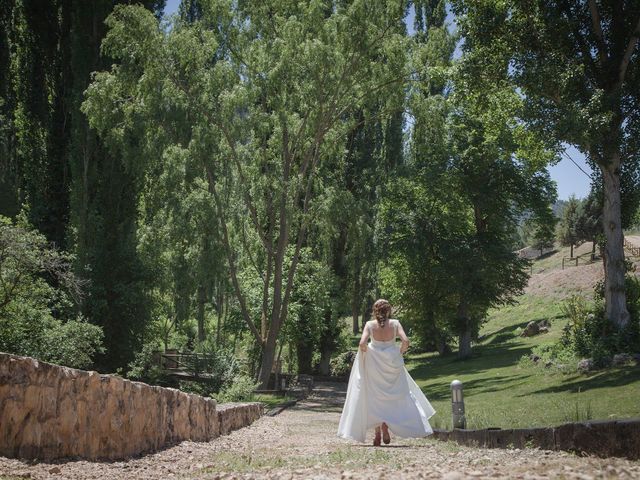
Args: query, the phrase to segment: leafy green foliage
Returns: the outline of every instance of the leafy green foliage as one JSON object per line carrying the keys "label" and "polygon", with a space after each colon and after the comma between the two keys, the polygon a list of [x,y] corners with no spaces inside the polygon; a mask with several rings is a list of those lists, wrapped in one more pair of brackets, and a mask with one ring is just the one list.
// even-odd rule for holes
{"label": "leafy green foliage", "polygon": [[255,397],[255,390],[260,384],[247,375],[237,375],[216,395],[216,399],[220,402],[239,402],[254,401]]}
{"label": "leafy green foliage", "polygon": [[[638,180],[640,144],[637,140],[640,126],[640,114],[637,106],[640,95],[640,69],[637,34],[640,5],[635,1],[606,0],[599,2],[506,2],[495,0],[483,2],[455,0],[454,10],[458,16],[461,33],[465,38],[464,49],[469,69],[468,78],[477,94],[508,81],[519,88],[524,107],[519,117],[521,122],[557,151],[564,149],[563,143],[575,145],[599,171],[602,188],[604,246],[606,291],[605,316],[618,328],[624,328],[630,320],[625,297],[623,235],[622,231],[638,206],[637,196],[640,184]],[[572,233],[566,239],[571,244]]]}
{"label": "leafy green foliage", "polygon": [[562,246],[572,246],[571,255],[573,257],[573,247],[582,239],[579,228],[579,208],[582,203],[573,196],[569,198],[569,199],[563,211],[562,217],[557,227],[557,238]]}
{"label": "leafy green foliage", "polygon": [[[22,220],[16,223],[0,216],[0,351],[31,356],[47,361],[78,368],[86,368],[92,365],[96,354],[103,352],[102,342],[103,336],[101,329],[84,321],[81,317],[76,317],[73,307],[74,301],[80,297],[82,284],[71,271],[71,257],[50,247],[45,238]],[[54,281],[58,286],[51,286]]]}
{"label": "leafy green foliage", "polygon": [[355,359],[355,352],[351,350],[351,351],[344,352],[338,355],[331,360],[331,374],[334,376],[348,376],[351,370],[353,363]]}
{"label": "leafy green foliage", "polygon": [[635,276],[628,275],[626,281],[628,308],[631,314],[631,322],[623,329],[617,329],[606,319],[603,302],[603,282],[596,285],[595,304],[590,306],[583,297],[573,296],[564,302],[562,310],[569,320],[564,328],[560,341],[548,350],[551,357],[559,358],[566,351],[581,358],[592,358],[597,366],[603,367],[608,365],[615,353],[628,353],[640,350],[640,284]]}
{"label": "leafy green foliage", "polygon": [[135,354],[134,358],[129,364],[126,373],[127,378],[148,383],[152,385],[165,385],[168,381],[168,377],[155,359],[155,352],[157,352],[157,346],[153,343],[147,343]]}

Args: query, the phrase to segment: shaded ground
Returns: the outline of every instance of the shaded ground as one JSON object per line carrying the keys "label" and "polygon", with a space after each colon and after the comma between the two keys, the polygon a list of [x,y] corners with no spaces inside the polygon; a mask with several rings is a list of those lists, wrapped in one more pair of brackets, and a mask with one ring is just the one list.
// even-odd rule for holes
{"label": "shaded ground", "polygon": [[531,450],[497,450],[469,448],[427,439],[392,441],[391,446],[375,447],[340,440],[335,436],[344,394],[344,385],[322,383],[312,397],[274,417],[265,416],[251,426],[207,443],[184,442],[161,452],[125,462],[97,463],[80,461],[55,464],[30,464],[0,457],[0,478],[23,478],[28,475],[32,478],[147,478],[151,479],[172,478],[236,479],[245,478],[314,478],[318,479],[335,478],[441,478],[450,480],[468,478],[513,478],[528,479],[551,478],[581,479],[602,478],[640,478],[640,463],[619,459],[583,458],[566,453]]}

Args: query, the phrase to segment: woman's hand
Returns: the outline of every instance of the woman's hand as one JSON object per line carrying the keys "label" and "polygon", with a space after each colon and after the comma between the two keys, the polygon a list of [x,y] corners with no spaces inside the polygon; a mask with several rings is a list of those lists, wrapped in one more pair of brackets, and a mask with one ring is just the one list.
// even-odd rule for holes
{"label": "woman's hand", "polygon": [[400,349],[401,354],[402,354],[406,353],[409,347],[409,342],[407,341],[402,341]]}
{"label": "woman's hand", "polygon": [[365,341],[366,342],[361,341],[359,344],[360,352],[361,350],[364,354],[366,352],[368,347],[367,346],[367,342]]}

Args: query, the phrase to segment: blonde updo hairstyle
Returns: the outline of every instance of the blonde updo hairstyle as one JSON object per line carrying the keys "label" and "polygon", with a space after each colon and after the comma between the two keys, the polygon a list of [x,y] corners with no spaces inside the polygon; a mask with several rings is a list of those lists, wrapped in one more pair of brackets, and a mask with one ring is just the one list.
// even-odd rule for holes
{"label": "blonde updo hairstyle", "polygon": [[383,299],[378,299],[373,306],[372,315],[377,321],[380,327],[384,327],[389,318],[391,314],[391,305],[387,300]]}

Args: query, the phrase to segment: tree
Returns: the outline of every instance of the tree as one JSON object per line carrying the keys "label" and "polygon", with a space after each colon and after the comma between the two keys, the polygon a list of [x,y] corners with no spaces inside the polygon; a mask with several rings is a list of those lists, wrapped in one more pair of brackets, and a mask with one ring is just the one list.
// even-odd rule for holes
{"label": "tree", "polygon": [[603,234],[602,229],[602,204],[601,197],[592,191],[587,198],[581,201],[576,213],[577,218],[575,228],[577,236],[582,240],[592,242],[592,251],[591,255],[594,260],[596,252],[596,245]]}
{"label": "tree", "polygon": [[573,251],[574,247],[582,238],[578,229],[579,213],[581,202],[574,197],[576,196],[571,196],[566,204],[562,214],[562,217],[558,225],[557,236],[559,242],[564,246],[570,246],[570,257],[573,258]]}
{"label": "tree", "polygon": [[536,219],[533,221],[534,225],[533,240],[532,246],[536,249],[540,250],[540,256],[542,256],[544,249],[550,248],[554,246],[556,222],[552,215],[548,220],[542,220]]}
{"label": "tree", "polygon": [[[58,247],[73,253],[76,274],[91,281],[79,307],[87,319],[103,326],[108,349],[98,368],[112,370],[126,365],[139,345],[148,316],[146,310],[144,269],[137,256],[136,224],[139,176],[125,168],[120,158],[110,157],[89,127],[80,106],[92,72],[111,63],[111,59],[101,56],[99,46],[106,31],[104,20],[118,2],[99,0],[93,2],[9,0],[2,2],[0,20],[0,115],[3,119],[0,129],[0,210],[14,217],[23,205],[31,223]],[[164,5],[164,0],[151,0],[142,3],[157,12]],[[50,277],[53,287],[56,280]]]}
{"label": "tree", "polygon": [[621,212],[621,175],[625,170],[625,164],[637,164],[639,159],[637,138],[640,122],[640,111],[637,107],[640,96],[640,60],[637,47],[640,34],[640,3],[634,0],[606,0],[519,2],[478,2],[458,0],[455,4],[467,52],[473,52],[480,81],[499,82],[508,77],[520,88],[527,104],[527,122],[556,140],[559,149],[562,142],[573,144],[597,166],[602,174],[604,190],[603,212],[606,316],[617,328],[623,328],[630,321],[625,298],[625,274]]}
{"label": "tree", "polygon": [[512,303],[515,297],[523,292],[528,280],[527,262],[512,251],[511,238],[517,227],[517,219],[524,212],[532,210],[540,217],[548,216],[555,193],[542,159],[550,154],[531,132],[524,131],[512,122],[516,112],[521,107],[516,93],[512,88],[494,89],[479,97],[468,94],[463,80],[455,91],[453,104],[454,110],[450,122],[450,166],[453,185],[468,213],[469,225],[458,243],[460,265],[455,271],[458,296],[457,301],[454,329],[459,338],[459,357],[464,358],[471,356],[471,340],[476,337],[490,307]]}
{"label": "tree", "polygon": [[[218,217],[232,284],[245,322],[262,352],[259,380],[263,386],[268,383],[281,327],[286,320],[299,256],[306,237],[320,183],[316,175],[320,164],[342,149],[350,123],[344,120],[370,95],[385,95],[387,87],[402,80],[403,42],[391,29],[403,12],[394,2],[357,2],[332,9],[320,4],[283,4],[279,2],[241,3],[234,7],[223,0],[207,4],[200,24],[177,24],[169,31],[160,30],[150,13],[137,7],[118,7],[107,22],[111,28],[102,49],[123,63],[96,76],[83,109],[106,140],[121,145],[123,137],[142,124],[146,133],[164,129],[172,149],[201,162],[202,172]],[[253,266],[263,285],[259,323],[255,319],[253,306],[244,292],[238,275],[243,265]],[[233,242],[244,231],[248,241]],[[291,258],[286,257],[291,245]]]}

